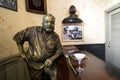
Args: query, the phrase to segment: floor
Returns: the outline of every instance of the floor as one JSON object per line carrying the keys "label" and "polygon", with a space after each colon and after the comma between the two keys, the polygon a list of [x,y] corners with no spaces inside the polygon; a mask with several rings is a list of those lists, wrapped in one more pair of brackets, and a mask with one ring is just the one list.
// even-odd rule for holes
{"label": "floor", "polygon": [[118,80],[118,79],[106,71],[105,66],[105,65],[104,61],[101,60],[93,55],[92,55],[86,51],[83,52],[87,55],[88,58],[86,62],[87,62],[86,65],[85,71],[82,73],[82,80]]}

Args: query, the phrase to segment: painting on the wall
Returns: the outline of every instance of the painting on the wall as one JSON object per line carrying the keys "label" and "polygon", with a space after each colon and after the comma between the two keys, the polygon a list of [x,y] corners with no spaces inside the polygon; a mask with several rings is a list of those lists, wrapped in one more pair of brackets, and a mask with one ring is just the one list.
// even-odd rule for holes
{"label": "painting on the wall", "polygon": [[83,26],[75,25],[64,25],[62,29],[62,40],[65,41],[83,41]]}
{"label": "painting on the wall", "polygon": [[15,11],[17,11],[17,0],[0,0],[0,7],[2,7]]}
{"label": "painting on the wall", "polygon": [[41,14],[46,14],[47,12],[47,7],[46,0],[26,0],[26,10],[29,12]]}

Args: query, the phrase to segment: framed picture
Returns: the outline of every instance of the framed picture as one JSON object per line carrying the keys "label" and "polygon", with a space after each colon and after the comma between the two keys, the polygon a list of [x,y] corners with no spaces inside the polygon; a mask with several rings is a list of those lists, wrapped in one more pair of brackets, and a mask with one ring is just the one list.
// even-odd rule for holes
{"label": "framed picture", "polygon": [[14,11],[17,11],[17,0],[0,0],[0,6]]}
{"label": "framed picture", "polygon": [[63,25],[62,32],[62,40],[65,41],[83,41],[83,26],[79,25]]}
{"label": "framed picture", "polygon": [[41,14],[46,14],[47,12],[47,7],[46,0],[26,0],[26,10],[29,12]]}

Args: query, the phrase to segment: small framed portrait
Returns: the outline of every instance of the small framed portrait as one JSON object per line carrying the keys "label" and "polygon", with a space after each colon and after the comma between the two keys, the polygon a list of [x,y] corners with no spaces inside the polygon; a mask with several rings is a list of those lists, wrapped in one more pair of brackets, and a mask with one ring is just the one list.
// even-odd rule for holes
{"label": "small framed portrait", "polygon": [[65,41],[83,41],[83,26],[79,25],[63,25],[62,32],[62,40]]}
{"label": "small framed portrait", "polygon": [[15,11],[19,10],[17,8],[17,0],[0,0],[0,6],[11,10]]}
{"label": "small framed portrait", "polygon": [[47,12],[47,7],[46,0],[26,0],[26,10],[29,12],[41,14],[46,14]]}

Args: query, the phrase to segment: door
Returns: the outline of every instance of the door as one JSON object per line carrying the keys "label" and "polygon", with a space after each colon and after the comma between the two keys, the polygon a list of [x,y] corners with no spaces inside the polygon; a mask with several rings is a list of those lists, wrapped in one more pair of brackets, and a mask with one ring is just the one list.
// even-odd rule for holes
{"label": "door", "polygon": [[106,11],[107,12],[106,15],[106,56],[105,54],[106,58],[105,56],[106,62],[107,62],[111,64],[119,69],[120,69],[120,7],[119,9],[120,5],[118,8],[118,4],[117,7],[115,7],[110,10]]}

